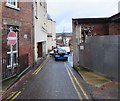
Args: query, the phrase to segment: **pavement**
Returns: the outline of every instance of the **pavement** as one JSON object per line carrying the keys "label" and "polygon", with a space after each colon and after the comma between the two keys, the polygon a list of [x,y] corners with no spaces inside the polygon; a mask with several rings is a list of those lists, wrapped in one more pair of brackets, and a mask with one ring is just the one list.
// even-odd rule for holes
{"label": "pavement", "polygon": [[88,84],[91,91],[91,95],[92,95],[94,99],[120,99],[119,96],[118,90],[120,86],[120,85],[117,81],[111,80],[108,78],[102,75],[96,73],[87,69],[81,69],[78,71],[81,76],[87,84]]}
{"label": "pavement", "polygon": [[7,98],[11,93],[11,92],[15,91],[13,90],[15,89],[21,85],[24,81],[30,77],[31,77],[32,73],[34,70],[35,69],[41,64],[44,63],[42,62],[48,58],[50,57],[48,56],[47,55],[46,59],[42,59],[37,62],[37,64],[36,64],[34,69],[31,68],[29,71],[28,69],[26,73],[26,70],[25,73],[21,73],[21,74],[15,77],[11,78],[7,80],[2,83],[2,90],[0,92],[0,101],[3,99]]}

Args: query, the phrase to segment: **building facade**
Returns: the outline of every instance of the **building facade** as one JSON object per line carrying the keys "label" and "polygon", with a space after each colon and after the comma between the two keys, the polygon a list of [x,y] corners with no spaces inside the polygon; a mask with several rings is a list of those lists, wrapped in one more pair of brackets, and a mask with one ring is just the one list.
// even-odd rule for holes
{"label": "building facade", "polygon": [[56,45],[63,46],[67,46],[72,45],[72,40],[73,34],[71,33],[56,33]]}
{"label": "building facade", "polygon": [[72,20],[73,32],[73,44],[74,48],[73,53],[74,51],[73,60],[73,66],[76,68],[87,68],[105,75],[113,79],[119,80],[118,75],[118,70],[120,55],[119,57],[119,53],[120,41],[119,43],[120,37],[120,13],[118,13],[108,18],[84,18],[74,19]]}
{"label": "building facade", "polygon": [[119,19],[120,13],[119,13],[117,14],[116,14],[108,18],[85,18],[73,19],[73,31],[76,31],[73,33],[76,33],[76,38],[77,36],[80,40],[80,42],[84,42],[85,41],[85,37],[90,36],[94,36],[109,35],[119,35],[120,33],[120,26],[119,28],[120,24],[120,17]]}
{"label": "building facade", "polygon": [[[4,79],[11,76],[21,72],[22,71],[29,66],[32,65],[32,55],[33,51],[32,47],[32,37],[31,37],[33,33],[32,32],[32,2],[18,2],[18,0],[14,1],[15,0],[11,0],[11,3],[9,0],[5,0],[7,1],[2,2],[0,6],[2,7],[2,10],[0,10],[1,13],[0,14],[2,14],[1,18],[2,20],[2,26],[0,27],[2,32],[2,38],[1,37],[0,41],[2,40],[2,75],[3,79]],[[16,36],[16,43],[14,45],[10,45],[8,42],[8,34],[11,32],[15,32]]]}
{"label": "building facade", "polygon": [[50,16],[51,15],[48,15],[47,26],[47,34],[48,32],[47,39],[47,48],[48,52],[50,49],[51,51],[53,47],[56,47],[56,38],[55,25],[56,22],[51,19]]}
{"label": "building facade", "polygon": [[34,51],[35,61],[36,61],[41,58],[46,56],[47,52],[47,4],[46,0],[42,0],[42,1],[39,0],[35,0],[33,3],[34,7],[34,16],[33,14],[34,18]]}
{"label": "building facade", "polygon": [[120,0],[118,3],[118,12],[120,12]]}

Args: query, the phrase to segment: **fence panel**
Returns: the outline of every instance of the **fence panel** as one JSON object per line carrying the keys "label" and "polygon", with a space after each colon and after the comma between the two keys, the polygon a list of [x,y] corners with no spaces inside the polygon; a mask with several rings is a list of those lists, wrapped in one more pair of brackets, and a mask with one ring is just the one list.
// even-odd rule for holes
{"label": "fence panel", "polygon": [[98,36],[88,37],[87,36],[86,41],[85,43],[81,43],[80,46],[82,45],[84,46],[84,50],[80,50],[80,59],[79,63],[80,61],[80,66],[88,68],[92,70],[106,75],[107,76],[111,77],[112,78],[118,79],[118,65],[120,57],[119,54],[120,48],[119,50],[120,46],[120,35],[111,35],[107,36]]}

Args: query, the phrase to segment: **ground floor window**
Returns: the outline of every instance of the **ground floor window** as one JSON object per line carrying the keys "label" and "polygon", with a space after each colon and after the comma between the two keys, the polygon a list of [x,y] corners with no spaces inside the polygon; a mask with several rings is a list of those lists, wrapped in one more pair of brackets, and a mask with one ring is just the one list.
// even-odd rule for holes
{"label": "ground floor window", "polygon": [[[16,66],[18,63],[18,37],[17,40],[17,41],[15,45],[11,45],[7,44],[7,68],[10,69],[16,67]],[[7,35],[10,31],[14,31],[16,34],[17,38],[18,36],[18,31],[17,30],[19,29],[18,26],[14,26],[8,25],[7,27],[8,31],[7,29]]]}

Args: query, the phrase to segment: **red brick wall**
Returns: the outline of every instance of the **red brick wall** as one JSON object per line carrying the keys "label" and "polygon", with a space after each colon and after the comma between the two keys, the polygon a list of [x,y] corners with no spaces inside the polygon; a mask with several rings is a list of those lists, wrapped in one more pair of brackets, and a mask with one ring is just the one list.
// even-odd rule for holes
{"label": "red brick wall", "polygon": [[[2,62],[1,64],[2,58],[2,2],[0,2],[0,74],[2,74],[2,67],[1,69],[2,66]],[[1,77],[0,75],[0,79],[1,81]],[[1,87],[1,83],[0,85]]]}
{"label": "red brick wall", "polygon": [[109,18],[110,22],[109,23],[109,34],[112,35],[120,35],[120,13],[118,13],[114,15]]}
{"label": "red brick wall", "polygon": [[[20,29],[19,34],[19,48],[18,46],[19,50],[19,56],[26,54],[28,54],[29,59],[28,60],[30,65],[32,62],[32,51],[33,51],[31,46],[32,44],[31,40],[32,28],[32,2],[19,2],[19,6],[20,10],[19,11],[14,9],[9,8],[4,5],[7,3],[3,3],[2,16],[4,18],[8,18],[13,19],[17,21],[21,22],[21,26],[18,28]],[[4,29],[3,30],[3,34],[6,34],[6,30],[5,32],[6,29],[4,25],[3,24]],[[24,38],[24,34],[27,34],[27,38]]]}
{"label": "red brick wall", "polygon": [[90,34],[93,35],[96,33],[96,35],[107,35],[109,33],[108,30],[108,25],[106,23],[102,23],[101,21],[101,23],[97,22],[96,23],[80,23],[80,26],[82,24],[82,26],[93,27],[93,29]]}
{"label": "red brick wall", "polygon": [[109,34],[112,35],[120,35],[120,23],[114,22],[113,22],[109,24]]}

